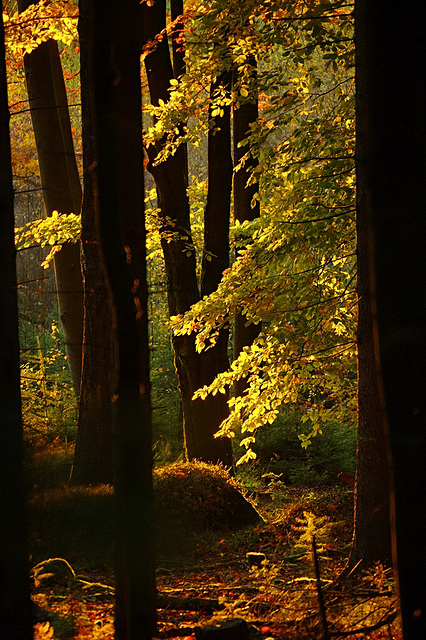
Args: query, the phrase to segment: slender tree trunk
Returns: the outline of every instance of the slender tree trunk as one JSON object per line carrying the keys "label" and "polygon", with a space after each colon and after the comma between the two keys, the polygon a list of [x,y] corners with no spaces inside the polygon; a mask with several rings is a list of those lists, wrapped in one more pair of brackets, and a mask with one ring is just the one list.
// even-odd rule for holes
{"label": "slender tree trunk", "polygon": [[[391,497],[395,551],[395,566],[398,572],[404,639],[418,640],[426,638],[426,484],[424,476],[426,467],[426,271],[425,252],[426,230],[426,163],[425,158],[426,134],[426,7],[413,2],[405,3],[403,12],[391,10],[384,0],[370,3],[365,0],[356,0],[356,28],[358,95],[358,114],[364,128],[359,132],[358,157],[358,183],[364,194],[363,207],[358,214],[366,216],[370,227],[375,338],[380,368],[380,381],[384,413],[388,430],[392,464],[392,490]],[[405,35],[403,46],[394,47],[401,34]]]}
{"label": "slender tree trunk", "polygon": [[[173,156],[155,167],[154,162],[163,144],[160,140],[156,146],[150,145],[147,150],[150,162],[150,169],[155,179],[163,224],[161,231],[163,252],[168,280],[168,299],[170,316],[183,313],[200,298],[196,274],[195,252],[192,247],[189,213],[189,204],[186,189],[187,184],[185,148],[180,146]],[[210,397],[205,400],[192,400],[193,393],[201,386],[211,381],[219,369],[213,370],[211,360],[218,357],[213,354],[198,354],[195,349],[195,340],[192,336],[173,336],[176,369],[178,374],[184,425],[184,438],[187,457],[191,459],[197,458],[207,462],[222,462],[228,467],[232,467],[232,446],[228,439],[213,437],[225,416],[223,412],[223,399],[217,396]],[[174,76],[167,39],[163,38],[152,53],[147,56],[145,62],[152,103],[157,105],[160,98],[168,102],[170,81]],[[158,0],[151,8],[144,2],[142,9],[144,24],[144,41],[151,39],[166,27],[166,4],[164,0]],[[168,242],[168,234],[177,232],[180,236]]]}
{"label": "slender tree trunk", "polygon": [[[229,266],[229,232],[232,183],[232,172],[230,107],[224,107],[223,116],[210,117],[210,127],[208,138],[208,189],[204,220],[204,247],[200,287],[202,298],[216,290],[224,272]],[[229,330],[225,327],[219,333],[215,347],[199,354],[203,373],[203,384],[210,384],[219,372],[227,370],[229,366],[228,349]],[[199,432],[195,433],[194,458],[206,455],[200,445],[207,451],[209,444],[222,421],[229,415],[228,399],[229,394],[217,394],[210,404],[213,419],[209,431],[206,424],[204,432],[205,444],[201,443]],[[231,90],[231,75],[225,71],[212,85],[211,94],[213,98],[218,89]],[[231,448],[226,440],[217,442],[223,445],[223,455],[227,457],[222,460],[228,467],[232,466]]]}
{"label": "slender tree trunk", "polygon": [[[258,162],[256,157],[250,154],[242,166],[234,172],[234,220],[241,222],[253,220],[260,215],[259,200],[253,200],[257,192],[258,186],[256,182],[247,184]],[[256,123],[258,116],[257,83],[256,62],[253,58],[251,62],[254,71],[252,79],[252,92],[256,97],[249,101],[243,103],[233,111],[233,129],[234,163],[236,168],[250,150],[248,144],[242,144],[250,132],[250,125]],[[250,345],[260,333],[260,325],[248,324],[245,315],[236,312],[234,319],[233,344],[233,356],[235,360],[244,347]],[[242,395],[247,386],[247,382],[244,378],[234,383],[234,395]]]}
{"label": "slender tree trunk", "polygon": [[175,77],[178,78],[184,74],[186,67],[184,58],[185,50],[185,46],[183,28],[183,0],[171,0],[171,18],[175,25],[172,34],[172,47],[173,69]]}
{"label": "slender tree trunk", "polygon": [[112,323],[108,291],[102,267],[95,216],[92,172],[95,160],[93,109],[88,95],[89,53],[91,32],[84,15],[79,22],[80,52],[80,74],[82,85],[82,91],[87,91],[82,97],[83,178],[83,197],[81,213],[82,228],[81,237],[81,256],[84,290],[84,325],[81,384],[79,404],[78,427],[71,481],[75,484],[86,484],[113,483],[113,474],[111,428],[111,379]]}
{"label": "slender tree trunk", "polygon": [[81,79],[89,83],[88,90],[93,108],[96,156],[92,174],[95,200],[103,255],[113,304],[115,368],[113,406],[114,450],[114,486],[116,502],[117,549],[116,566],[116,603],[115,636],[117,640],[150,639],[156,631],[153,513],[151,423],[145,242],[139,32],[139,0],[125,0],[119,3],[102,0],[80,0],[80,20],[85,20],[90,47],[88,60],[89,74]]}
{"label": "slender tree trunk", "polygon": [[11,161],[3,21],[1,16],[0,21],[0,274],[0,332],[2,343],[0,354],[0,485],[1,506],[0,531],[0,637],[10,640],[30,640],[33,636],[31,613],[26,511],[23,472],[23,442],[20,389],[18,319],[14,235],[13,190]]}
{"label": "slender tree trunk", "polygon": [[[183,18],[183,13],[184,9],[183,4],[183,0],[171,0],[170,4],[171,12],[171,18],[174,23],[174,27],[171,35],[172,41],[172,60],[174,77],[178,78],[185,74],[186,70],[185,55],[185,42]],[[189,178],[188,173],[188,153],[187,144],[182,144],[185,160],[185,168],[186,184],[188,187],[188,182]]]}
{"label": "slender tree trunk", "polygon": [[[231,145],[230,106],[224,106],[223,115],[212,117],[210,108],[210,128],[208,136],[208,189],[204,220],[204,250],[202,263],[201,286],[201,296],[208,295],[215,291],[222,278],[223,273],[229,266],[229,229],[233,163],[232,165]],[[212,84],[211,91],[212,99],[220,89],[230,93],[231,89],[231,76],[230,72],[225,72]]]}
{"label": "slender tree trunk", "polygon": [[[74,151],[70,126],[66,93],[61,67],[57,43],[52,40],[40,44],[32,53],[24,55],[24,61],[28,95],[36,142],[44,202],[47,216],[51,214],[54,209],[62,213],[79,213],[81,205],[81,189]],[[66,243],[55,256],[54,263],[61,318],[63,326],[66,350],[75,394],[79,397],[81,373],[81,359],[83,324],[83,292],[80,262],[80,248],[78,244]],[[18,5],[20,11],[25,10],[32,2],[28,0],[19,0]]]}

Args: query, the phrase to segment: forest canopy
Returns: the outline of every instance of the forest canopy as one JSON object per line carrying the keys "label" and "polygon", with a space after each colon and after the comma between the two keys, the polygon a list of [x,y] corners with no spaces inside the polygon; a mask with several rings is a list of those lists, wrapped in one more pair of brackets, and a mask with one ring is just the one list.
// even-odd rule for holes
{"label": "forest canopy", "polygon": [[[251,445],[257,428],[274,421],[283,405],[303,405],[307,431],[301,438],[305,447],[328,419],[354,424],[356,406],[354,168],[354,104],[352,19],[351,7],[344,3],[245,3],[243,8],[219,1],[212,3],[188,3],[178,21],[169,22],[165,32],[145,45],[143,57],[157,47],[160,39],[180,29],[181,48],[185,47],[185,74],[170,80],[169,99],[152,106],[148,95],[144,99],[144,110],[155,119],[151,126],[146,116],[145,146],[164,140],[153,164],[162,163],[183,144],[189,144],[189,195],[192,214],[193,241],[201,263],[203,257],[202,236],[198,233],[208,187],[197,149],[205,148],[206,134],[229,107],[234,115],[245,105],[258,100],[259,115],[239,144],[244,150],[234,168],[235,176],[247,166],[248,185],[254,189],[252,207],[259,206],[260,216],[243,222],[231,218],[231,265],[224,273],[218,288],[183,314],[172,317],[169,325],[177,335],[195,332],[198,352],[214,345],[221,328],[229,326],[235,313],[243,314],[244,322],[258,325],[260,331],[253,344],[247,345],[226,370],[195,393],[200,398],[223,391],[241,378],[248,380],[247,392],[229,399],[231,414],[221,425],[220,434],[233,435],[240,433],[247,452],[243,460],[252,457]],[[77,12],[73,3],[38,3],[19,16],[10,15],[5,27],[10,52],[29,51],[30,44],[54,37],[69,45],[75,44]],[[70,215],[31,224],[20,230],[18,247],[26,247],[43,239],[55,252],[60,244],[80,232]],[[161,229],[156,202],[148,193],[149,253],[153,273],[158,272],[159,235],[169,243],[177,232]],[[232,85],[209,92],[210,83],[227,71],[233,75]],[[19,27],[31,24],[31,38]]]}

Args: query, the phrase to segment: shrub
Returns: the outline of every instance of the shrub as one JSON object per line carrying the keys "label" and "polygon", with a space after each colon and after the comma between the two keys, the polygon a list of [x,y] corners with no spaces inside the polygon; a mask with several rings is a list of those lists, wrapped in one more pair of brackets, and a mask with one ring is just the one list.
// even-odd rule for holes
{"label": "shrub", "polygon": [[260,465],[264,471],[281,474],[281,480],[287,484],[311,486],[319,484],[330,485],[336,483],[337,474],[342,471],[354,476],[356,461],[356,426],[344,426],[334,423],[324,423],[322,433],[315,436],[306,450],[302,448],[299,436],[306,429],[306,425],[302,424],[299,413],[295,410],[290,410],[279,417],[272,425],[260,429],[256,437],[256,441],[253,447]]}

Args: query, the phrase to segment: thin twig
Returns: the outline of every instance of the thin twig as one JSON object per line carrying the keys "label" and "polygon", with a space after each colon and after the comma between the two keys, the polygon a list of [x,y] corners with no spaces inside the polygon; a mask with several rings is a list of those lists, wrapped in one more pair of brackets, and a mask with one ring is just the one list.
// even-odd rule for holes
{"label": "thin twig", "polygon": [[369,633],[378,629],[384,626],[393,622],[397,616],[397,612],[394,612],[388,616],[384,619],[373,625],[347,631],[331,632],[328,637],[329,638],[333,637],[338,638],[348,637],[352,635],[364,633],[363,634]]}

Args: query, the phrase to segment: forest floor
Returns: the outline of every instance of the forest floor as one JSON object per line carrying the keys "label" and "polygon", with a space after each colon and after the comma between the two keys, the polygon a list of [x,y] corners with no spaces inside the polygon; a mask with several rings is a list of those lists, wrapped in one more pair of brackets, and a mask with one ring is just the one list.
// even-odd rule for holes
{"label": "forest floor", "polygon": [[[277,482],[267,485],[258,484],[250,496],[261,517],[257,524],[236,531],[229,529],[188,529],[170,544],[170,537],[160,539],[157,557],[157,588],[160,595],[158,614],[158,638],[194,637],[197,627],[222,624],[226,620],[242,619],[248,622],[251,640],[337,638],[380,640],[397,640],[402,637],[395,611],[395,600],[391,573],[379,566],[344,583],[339,579],[346,562],[351,543],[353,491],[345,486],[311,488],[287,486]],[[71,565],[80,580],[71,580],[61,577],[33,583],[33,601],[49,611],[49,620],[35,625],[35,639],[113,639],[114,602],[112,560],[113,541],[104,537],[108,517],[104,508],[110,498],[110,490],[104,487],[93,491],[89,501],[87,494],[70,493],[64,488],[57,488],[49,493],[42,489],[33,493],[30,541],[33,565],[48,558],[61,557]],[[312,541],[314,537],[319,563],[321,592],[325,605],[321,614],[318,592],[318,574],[315,568]],[[62,509],[65,495],[67,506]]]}

